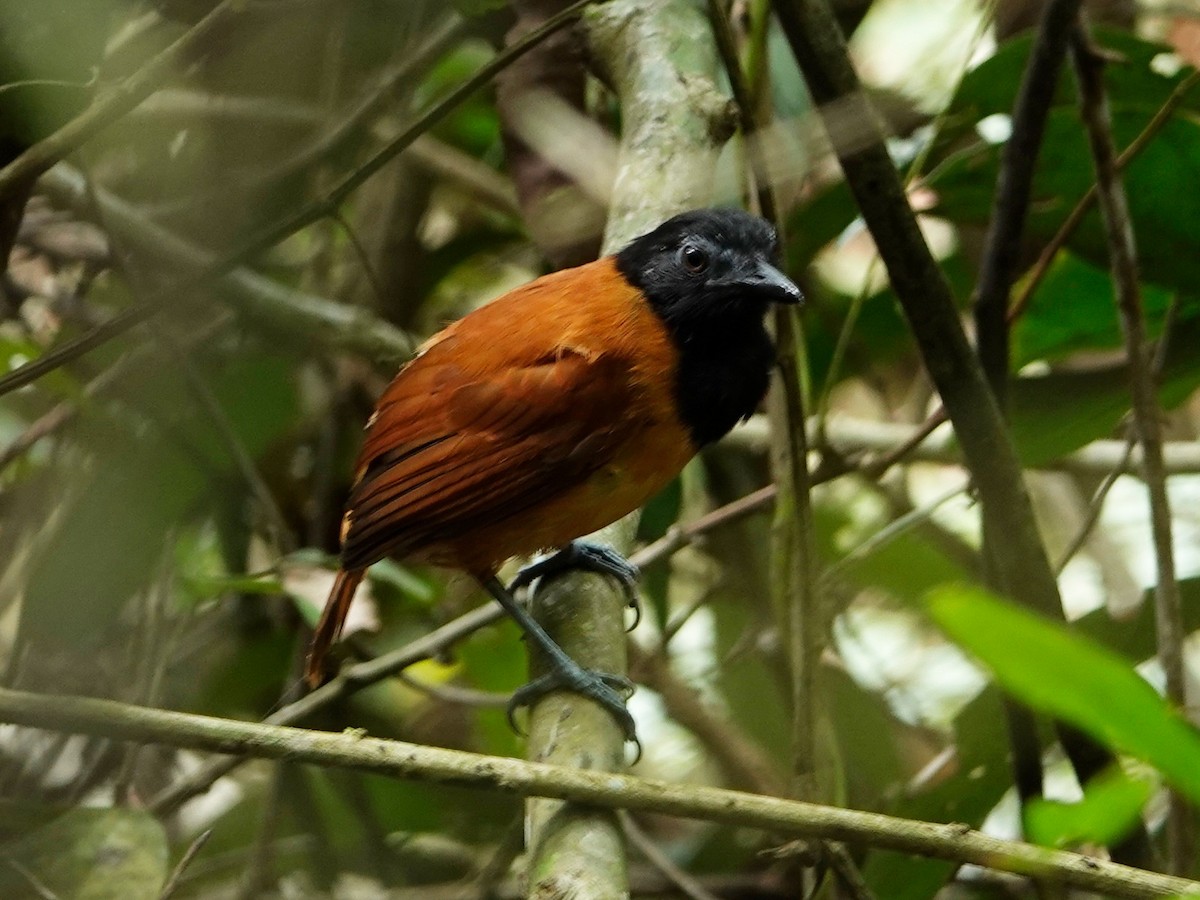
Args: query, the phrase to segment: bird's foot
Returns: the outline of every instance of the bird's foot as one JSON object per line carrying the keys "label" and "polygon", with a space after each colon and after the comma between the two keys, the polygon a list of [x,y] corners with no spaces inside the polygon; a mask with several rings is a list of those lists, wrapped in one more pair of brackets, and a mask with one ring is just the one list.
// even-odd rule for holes
{"label": "bird's foot", "polygon": [[585,669],[568,658],[565,664],[557,663],[552,671],[533,680],[515,691],[508,705],[507,712],[510,725],[516,732],[515,713],[520,708],[530,706],[547,694],[561,690],[568,690],[590,699],[611,714],[620,726],[627,740],[638,743],[634,720],[626,707],[626,700],[633,693],[634,687],[631,681],[623,676]]}
{"label": "bird's foot", "polygon": [[634,622],[630,629],[636,627],[641,618],[641,608],[636,588],[640,570],[614,549],[603,545],[579,540],[575,540],[556,552],[521,568],[509,586],[511,593],[540,579],[573,570],[583,570],[609,575],[617,579],[620,584],[629,606],[635,613]]}

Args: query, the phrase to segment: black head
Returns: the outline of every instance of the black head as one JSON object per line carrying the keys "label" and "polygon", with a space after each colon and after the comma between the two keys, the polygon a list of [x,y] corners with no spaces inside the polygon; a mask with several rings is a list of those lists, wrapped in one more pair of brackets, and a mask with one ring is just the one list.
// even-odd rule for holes
{"label": "black head", "polygon": [[670,327],[691,323],[702,328],[705,322],[726,322],[739,319],[760,322],[769,303],[799,303],[803,299],[800,290],[774,265],[778,250],[775,230],[767,221],[736,209],[703,209],[677,215],[631,243],[616,255],[617,266],[626,279],[641,290]]}
{"label": "black head", "polygon": [[801,291],[774,265],[778,243],[774,228],[764,220],[734,209],[705,209],[677,215],[649,233],[634,240],[616,256],[617,267],[628,282],[639,289],[666,326],[679,354],[675,393],[680,415],[697,447],[717,439],[755,411],[766,391],[775,353],[762,321],[770,303],[801,303]]}

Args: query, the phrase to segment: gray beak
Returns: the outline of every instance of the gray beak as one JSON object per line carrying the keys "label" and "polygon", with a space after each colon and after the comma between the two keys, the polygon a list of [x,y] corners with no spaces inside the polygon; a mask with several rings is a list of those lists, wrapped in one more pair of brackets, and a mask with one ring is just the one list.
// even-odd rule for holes
{"label": "gray beak", "polygon": [[758,261],[753,273],[738,279],[741,283],[765,295],[771,302],[795,305],[803,303],[804,299],[802,292],[787,276],[774,266],[764,261]]}

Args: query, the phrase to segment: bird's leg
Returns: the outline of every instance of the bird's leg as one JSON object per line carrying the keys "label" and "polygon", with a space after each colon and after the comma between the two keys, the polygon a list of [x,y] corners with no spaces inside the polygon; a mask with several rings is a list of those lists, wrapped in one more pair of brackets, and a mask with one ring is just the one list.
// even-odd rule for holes
{"label": "bird's leg", "polygon": [[531,641],[537,645],[549,660],[551,671],[516,690],[508,706],[508,719],[515,730],[514,714],[517,709],[528,706],[546,694],[558,690],[569,690],[589,698],[608,711],[619,723],[627,740],[637,741],[634,720],[626,708],[625,699],[633,690],[633,684],[623,676],[584,669],[565,652],[495,576],[480,579],[485,588],[517,623]]}
{"label": "bird's leg", "polygon": [[626,597],[628,606],[634,610],[635,616],[631,631],[641,620],[641,608],[636,588],[639,575],[638,568],[613,549],[603,545],[580,540],[574,540],[556,552],[521,568],[509,586],[509,590],[513,593],[541,578],[573,570],[584,570],[610,575],[617,579]]}

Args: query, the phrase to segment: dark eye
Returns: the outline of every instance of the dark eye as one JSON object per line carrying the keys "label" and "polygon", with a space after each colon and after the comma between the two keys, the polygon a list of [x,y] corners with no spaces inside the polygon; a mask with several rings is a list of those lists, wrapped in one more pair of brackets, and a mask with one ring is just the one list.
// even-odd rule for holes
{"label": "dark eye", "polygon": [[709,261],[707,253],[699,247],[693,244],[685,244],[680,251],[680,258],[685,268],[690,272],[694,274],[702,273],[708,266]]}

